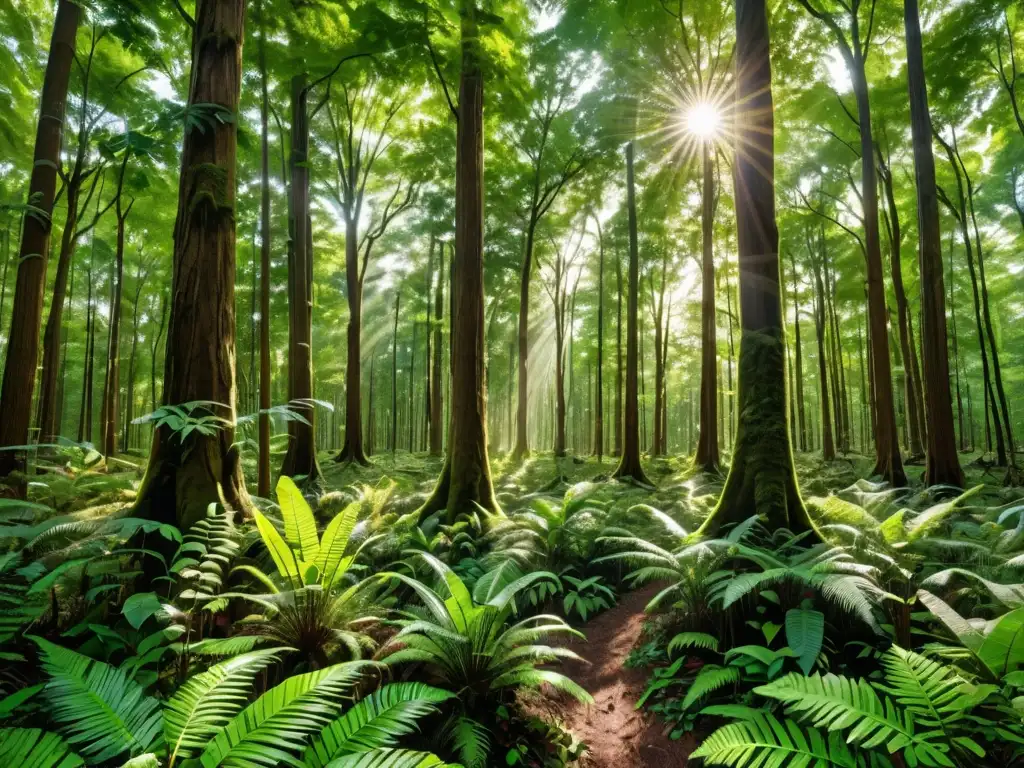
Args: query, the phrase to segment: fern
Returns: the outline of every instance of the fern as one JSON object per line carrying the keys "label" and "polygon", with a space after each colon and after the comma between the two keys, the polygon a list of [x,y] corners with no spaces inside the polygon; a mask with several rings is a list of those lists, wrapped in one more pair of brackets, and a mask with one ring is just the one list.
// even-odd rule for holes
{"label": "fern", "polygon": [[146,751],[158,738],[163,723],[158,701],[145,695],[141,686],[130,679],[124,671],[48,642],[39,637],[31,637],[41,649],[44,667],[51,677],[43,692],[51,707],[51,716],[73,747],[80,747],[90,762],[103,763],[128,752],[137,753]]}
{"label": "fern", "polygon": [[962,688],[965,682],[954,670],[938,662],[893,645],[882,658],[887,684],[875,684],[878,688],[893,697],[896,702],[913,714],[917,722],[931,728],[940,728],[946,733],[951,725],[964,717],[964,698]]}
{"label": "fern", "polygon": [[954,766],[948,755],[949,743],[937,738],[936,731],[916,732],[913,716],[900,712],[888,698],[882,700],[868,682],[829,674],[806,676],[791,674],[783,678],[755,689],[756,693],[785,703],[787,714],[797,714],[815,728],[825,728],[831,731],[851,729],[846,741],[870,749],[884,745],[891,754],[902,749],[912,764],[916,763],[915,756],[926,766]]}
{"label": "fern", "polygon": [[486,768],[491,745],[489,732],[487,728],[477,721],[467,717],[458,717],[453,730],[452,740],[455,751],[466,768]]}
{"label": "fern", "polygon": [[708,665],[702,668],[700,672],[689,687],[681,704],[681,709],[686,710],[708,695],[728,685],[736,683],[740,680],[740,669],[736,667],[721,667],[713,665]]}
{"label": "fern", "polygon": [[178,757],[191,757],[197,751],[205,747],[211,738],[238,713],[245,704],[256,674],[276,659],[276,649],[255,652],[233,658],[189,679],[166,704],[164,712],[164,736],[168,752],[168,765],[173,767]]}
{"label": "fern", "polygon": [[[382,749],[370,752],[342,757],[332,762],[328,768],[449,768],[448,764],[431,754],[406,750],[398,750]],[[458,768],[458,766],[450,766],[450,768]]]}
{"label": "fern", "polygon": [[0,728],[0,765],[9,766],[19,766],[23,768],[76,768],[84,765],[83,759],[73,752],[70,748],[58,735],[37,729],[17,728]]}
{"label": "fern", "polygon": [[357,703],[313,738],[304,755],[304,763],[312,768],[321,768],[340,756],[394,746],[399,737],[414,732],[417,719],[435,711],[435,705],[451,698],[455,694],[419,683],[395,683],[382,688]]}
{"label": "fern", "polygon": [[780,721],[771,714],[755,712],[750,718],[721,727],[713,733],[691,754],[690,758],[702,758],[710,765],[725,765],[734,768],[742,768],[766,765],[780,766],[787,762],[800,766],[835,766],[843,768],[855,768],[858,764],[839,732],[831,732],[826,736],[817,729],[805,729],[790,720]]}
{"label": "fern", "polygon": [[674,636],[667,645],[667,652],[671,655],[673,652],[687,648],[695,648],[717,652],[719,647],[718,639],[711,635],[705,633],[695,632],[683,632]]}

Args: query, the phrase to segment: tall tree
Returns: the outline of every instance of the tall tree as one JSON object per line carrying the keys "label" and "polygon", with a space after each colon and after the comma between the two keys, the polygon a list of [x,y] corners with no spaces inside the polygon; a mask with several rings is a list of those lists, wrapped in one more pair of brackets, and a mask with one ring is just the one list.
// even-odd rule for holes
{"label": "tall tree", "polygon": [[927,425],[926,463],[924,482],[929,485],[963,485],[964,477],[958,458],[951,400],[941,236],[934,159],[932,151],[932,128],[928,102],[918,6],[917,0],[904,0],[904,19],[907,51],[908,83],[918,208],[919,269],[921,290],[921,340],[923,352],[925,421]]}
{"label": "tall tree", "polygon": [[738,419],[733,458],[719,505],[701,528],[701,534],[714,534],[722,525],[747,519],[752,513],[760,515],[771,528],[780,527],[799,532],[813,529],[797,487],[786,415],[785,354],[774,183],[774,126],[769,33],[765,0],[736,0],[736,87],[735,172],[741,337],[739,358]]}
{"label": "tall tree", "polygon": [[271,288],[270,262],[271,244],[270,180],[269,159],[269,92],[266,47],[265,10],[266,0],[261,0],[259,7],[260,30],[258,60],[260,75],[260,144],[261,171],[260,180],[260,270],[259,329],[259,397],[257,481],[257,494],[263,498],[269,497],[271,485],[270,448],[271,367],[270,334],[271,316],[270,312]]}
{"label": "tall tree", "polygon": [[234,435],[236,393],[235,374],[235,225],[237,122],[216,118],[239,112],[246,0],[198,0],[195,20],[189,19],[192,35],[192,70],[187,105],[197,113],[206,115],[204,124],[186,126],[183,144],[172,265],[172,287],[165,362],[163,404],[170,406],[200,401],[206,404],[192,411],[218,417],[219,429],[176,433],[166,421],[155,429],[149,463],[136,503],[137,516],[174,523],[184,530],[203,518],[210,503],[221,503],[246,511],[250,505]]}
{"label": "tall tree", "polygon": [[617,478],[630,478],[639,483],[649,483],[641,463],[638,376],[639,361],[638,352],[638,324],[639,262],[633,141],[626,144],[626,175],[629,248],[626,344],[625,379],[625,389],[622,449],[618,466],[613,475]]}
{"label": "tall tree", "polygon": [[[39,352],[38,348],[57,178],[71,69],[75,59],[76,36],[82,12],[80,6],[71,0],[58,1],[42,89],[28,201],[29,207],[23,224],[11,323],[2,384],[0,388],[0,448],[28,444],[32,400]],[[23,450],[0,450],[0,479],[7,478],[14,472],[24,469]],[[16,493],[24,493],[25,483],[16,479],[13,485]]]}
{"label": "tall tree", "polygon": [[713,149],[711,136],[702,140],[702,189],[701,198],[702,246],[701,271],[702,281],[701,316],[701,368],[698,442],[694,462],[697,467],[706,472],[718,472],[720,464],[717,404],[718,380],[717,349],[717,320],[715,308],[715,271],[713,247],[713,237],[716,194],[715,190],[712,157]]}
{"label": "tall tree", "polygon": [[837,4],[841,10],[834,12],[814,4],[819,0],[797,0],[805,9],[828,29],[837,45],[851,79],[856,102],[857,120],[860,137],[861,174],[860,197],[863,210],[864,238],[866,260],[872,377],[876,414],[875,443],[876,462],[873,473],[898,486],[907,484],[900,454],[894,402],[879,227],[878,188],[871,111],[866,66],[874,38],[877,0],[825,0]]}
{"label": "tall tree", "polygon": [[449,451],[436,488],[418,512],[420,518],[444,509],[449,520],[477,505],[488,511],[498,512],[498,505],[492,487],[488,454],[485,361],[483,228],[484,212],[484,74],[480,33],[480,27],[493,21],[494,17],[478,9],[474,0],[462,0],[460,7],[460,33],[461,63],[457,110],[455,272],[453,303],[451,410],[449,425]]}

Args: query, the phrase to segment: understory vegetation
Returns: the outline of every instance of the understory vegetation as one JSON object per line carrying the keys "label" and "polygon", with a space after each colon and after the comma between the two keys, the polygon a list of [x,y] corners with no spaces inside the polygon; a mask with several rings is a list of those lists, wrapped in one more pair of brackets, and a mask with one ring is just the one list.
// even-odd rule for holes
{"label": "understory vegetation", "polygon": [[973,766],[1014,763],[1024,746],[1024,495],[989,482],[966,491],[941,487],[896,490],[856,478],[864,459],[830,467],[808,457],[797,462],[801,478],[823,490],[807,502],[822,540],[766,528],[754,516],[710,539],[692,534],[713,507],[722,483],[670,459],[651,463],[657,489],[601,479],[598,463],[537,457],[523,467],[496,465],[496,484],[507,514],[470,513],[449,524],[439,515],[418,526],[414,514],[435,470],[424,457],[329,471],[338,490],[307,498],[286,476],[250,520],[241,520],[215,504],[188,533],[130,516],[139,474],[90,469],[79,450],[67,449],[34,483],[31,500],[0,503],[0,625],[3,653],[0,756],[4,765],[214,766],[219,765],[312,766],[573,765],[587,750],[556,720],[539,716],[526,691],[565,700],[593,701],[561,667],[587,654],[586,621],[614,605],[618,592],[656,583],[644,636],[625,664],[650,670],[648,686],[636,704],[656,717],[674,740],[698,733],[701,742],[692,756],[714,764]]}

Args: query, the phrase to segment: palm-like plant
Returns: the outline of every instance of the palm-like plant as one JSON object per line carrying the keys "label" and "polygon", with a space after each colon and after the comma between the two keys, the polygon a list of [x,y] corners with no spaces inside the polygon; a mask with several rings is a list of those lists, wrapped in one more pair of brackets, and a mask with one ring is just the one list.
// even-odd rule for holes
{"label": "palm-like plant", "polygon": [[436,705],[452,697],[450,693],[418,683],[389,684],[345,709],[355,689],[377,665],[370,662],[350,662],[291,677],[248,704],[255,676],[288,649],[276,648],[241,654],[192,677],[165,703],[152,697],[123,671],[36,637],[50,679],[44,690],[52,720],[65,738],[21,728],[0,740],[0,753],[4,765],[36,765],[69,768],[79,765],[117,765],[129,758],[132,765],[155,765],[164,760],[168,768],[188,762],[210,768],[217,766],[246,766],[322,768],[339,760],[358,765],[362,755],[374,754],[374,765],[444,765],[433,757],[396,750],[398,739],[414,730],[417,719],[436,711]]}
{"label": "palm-like plant", "polygon": [[234,570],[252,577],[266,588],[265,594],[230,592],[229,597],[242,598],[260,605],[265,613],[247,620],[253,633],[265,636],[300,653],[311,668],[322,668],[341,652],[358,659],[375,644],[363,629],[379,620],[379,581],[356,577],[356,561],[362,551],[373,539],[364,540],[351,554],[346,555],[361,506],[359,502],[350,503],[332,519],[320,538],[312,511],[291,479],[283,475],[276,487],[285,531],[283,536],[271,521],[259,512],[255,513],[257,528],[277,571],[273,576],[250,564],[239,565]]}

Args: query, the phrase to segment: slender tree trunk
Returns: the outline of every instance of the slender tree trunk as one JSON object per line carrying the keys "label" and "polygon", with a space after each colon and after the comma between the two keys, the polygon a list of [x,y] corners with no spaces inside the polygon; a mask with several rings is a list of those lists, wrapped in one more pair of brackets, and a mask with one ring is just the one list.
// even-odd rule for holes
{"label": "slender tree trunk", "polygon": [[531,216],[527,229],[525,249],[520,279],[520,306],[518,318],[518,403],[516,423],[516,439],[512,454],[514,460],[518,460],[529,454],[528,425],[528,363],[529,347],[528,342],[530,286],[534,245],[537,222],[531,208]]}
{"label": "slender tree trunk", "polygon": [[758,513],[770,528],[785,528],[798,532],[814,529],[802,502],[797,485],[785,409],[786,394],[784,340],[777,230],[774,195],[774,126],[766,0],[736,0],[736,148],[735,180],[737,218],[741,337],[739,364],[738,421],[733,457],[719,504],[700,530],[702,536],[717,532],[724,524],[742,521]]}
{"label": "slender tree trunk", "polygon": [[623,326],[622,322],[623,296],[623,284],[622,261],[620,254],[616,254],[617,302],[617,312],[616,371],[616,390],[614,410],[615,418],[614,441],[613,454],[621,457],[623,448]]}
{"label": "slender tree trunk", "polygon": [[951,321],[951,338],[953,353],[955,387],[957,400],[958,429],[960,450],[965,450],[969,447],[973,448],[973,423],[969,424],[971,432],[971,440],[968,444],[968,434],[965,430],[963,402],[960,377],[961,366],[960,361],[956,317],[956,306],[954,289],[955,285],[954,259],[954,229],[950,228],[950,237],[949,262],[950,267],[949,288],[949,298]]}
{"label": "slender tree trunk", "polygon": [[[171,314],[169,319],[164,381],[164,404],[178,404],[200,400],[220,404],[215,411],[228,422],[211,437],[194,432],[182,439],[166,425],[155,431],[149,466],[139,492],[135,515],[177,524],[183,531],[205,516],[210,503],[220,502],[245,512],[250,508],[237,447],[233,446],[236,398],[235,375],[235,217],[236,123],[224,121],[203,131],[189,130],[184,136],[177,217],[174,236]],[[193,34],[192,75],[188,104],[216,104],[234,115],[239,107],[246,0],[199,0]]]}
{"label": "slender tree trunk", "polygon": [[858,327],[858,352],[860,375],[860,404],[861,408],[860,419],[860,450],[863,454],[866,450],[868,439],[867,427],[868,419],[867,413],[868,409],[868,402],[867,385],[865,371],[864,346],[863,336],[861,324],[859,322]]}
{"label": "slender tree trunk", "polygon": [[627,308],[625,393],[623,441],[619,464],[614,474],[615,478],[632,478],[635,482],[649,483],[641,463],[638,391],[638,326],[639,260],[634,171],[634,148],[632,141],[626,145],[627,186],[627,206],[629,237],[628,293]]}
{"label": "slender tree trunk", "polygon": [[[32,400],[39,353],[38,346],[46,282],[46,276],[57,176],[70,75],[75,55],[75,42],[82,9],[70,0],[59,0],[41,92],[40,109],[28,198],[35,210],[24,218],[6,360],[0,394],[0,447],[28,444]],[[25,469],[24,451],[0,451],[0,480]],[[26,486],[24,478],[12,478],[13,493],[24,496]]]}
{"label": "slender tree trunk", "polygon": [[132,441],[132,424],[134,416],[136,365],[139,331],[139,304],[146,276],[140,263],[136,273],[136,288],[132,304],[132,341],[129,356],[128,372],[126,388],[126,409],[123,435],[122,439],[124,450],[130,450]]}
{"label": "slender tree trunk", "polygon": [[444,402],[442,385],[443,381],[443,328],[445,269],[444,249],[443,244],[439,248],[439,263],[437,287],[434,297],[434,311],[432,379],[431,391],[429,452],[433,456],[441,456],[443,451],[443,406]]}
{"label": "slender tree trunk", "polygon": [[713,257],[714,182],[710,141],[705,141],[703,147],[702,232],[701,376],[699,434],[695,464],[700,470],[707,472],[718,472],[720,467],[716,396],[718,387],[715,300],[715,269]]}
{"label": "slender tree trunk", "polygon": [[816,308],[815,317],[818,357],[820,396],[820,413],[822,454],[825,461],[831,461],[835,459],[835,448],[833,440],[832,415],[830,411],[829,392],[829,384],[827,372],[827,362],[825,342],[825,302],[824,295],[825,291],[820,261],[815,260],[814,266],[816,290]]}
{"label": "slender tree trunk", "polygon": [[484,127],[483,112],[484,80],[475,7],[469,3],[463,6],[461,33],[462,64],[460,78],[456,167],[456,240],[455,251],[457,280],[454,284],[452,355],[452,384],[450,434],[448,456],[434,492],[420,510],[421,517],[445,508],[449,521],[477,505],[491,512],[499,511],[492,487],[488,456],[483,262],[484,212]]}
{"label": "slender tree trunk", "polygon": [[85,352],[83,362],[83,381],[78,436],[79,443],[91,440],[92,402],[92,386],[95,313],[92,300],[95,248],[95,237],[93,236],[91,246],[89,263],[86,276],[87,286],[87,304]]}
{"label": "slender tree trunk", "polygon": [[389,448],[393,458],[397,448],[398,422],[398,369],[397,365],[398,355],[398,326],[400,303],[400,292],[396,292],[394,311],[393,333],[392,344],[392,370],[391,393],[392,397],[391,410],[391,426]]}
{"label": "slender tree trunk", "polygon": [[289,420],[289,440],[281,471],[284,475],[304,477],[307,483],[316,483],[322,477],[316,453],[316,410],[312,400],[313,367],[312,356],[312,252],[310,202],[309,131],[306,76],[302,74],[292,78],[291,194],[292,199],[290,232],[292,239],[291,258],[289,266],[290,298],[290,334],[288,352],[291,406],[305,417],[305,421]]}
{"label": "slender tree trunk", "polygon": [[797,403],[799,430],[799,443],[801,452],[809,450],[807,436],[807,424],[804,395],[803,361],[800,322],[800,309],[797,282],[796,264],[794,259],[793,268],[793,302],[795,349],[795,366]]}
{"label": "slender tree trunk", "polygon": [[262,498],[269,498],[271,489],[270,440],[271,426],[270,414],[272,381],[271,377],[270,314],[271,277],[270,270],[271,236],[269,141],[269,91],[265,43],[266,39],[264,12],[266,2],[262,0],[259,9],[260,31],[259,46],[261,147],[260,252],[259,396],[257,494]]}
{"label": "slender tree trunk", "polygon": [[104,394],[104,418],[102,434],[102,453],[108,457],[113,456],[118,452],[117,433],[117,422],[119,411],[120,375],[120,339],[121,309],[123,290],[125,227],[128,211],[119,212],[117,223],[114,282],[112,289],[112,300],[109,313],[108,330],[108,344]]}
{"label": "slender tree trunk", "polygon": [[597,322],[597,341],[596,382],[594,406],[594,452],[601,464],[604,445],[604,425],[603,374],[604,352],[604,290],[605,252],[603,236],[600,221],[594,215],[598,234],[599,260]]}
{"label": "slender tree trunk", "polygon": [[[3,269],[0,273],[0,326],[2,326],[4,321],[4,309],[5,305],[8,271],[10,264],[10,248],[11,228],[9,218],[3,233]],[[2,374],[3,364],[6,355],[0,354],[0,374]]]}

